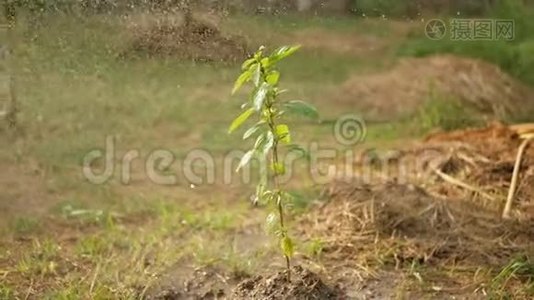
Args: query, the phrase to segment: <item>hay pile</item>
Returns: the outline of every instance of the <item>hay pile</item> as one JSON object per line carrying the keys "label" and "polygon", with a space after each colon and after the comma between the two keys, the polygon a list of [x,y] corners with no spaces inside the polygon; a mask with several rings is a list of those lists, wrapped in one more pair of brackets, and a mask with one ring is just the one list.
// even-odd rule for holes
{"label": "hay pile", "polygon": [[203,62],[221,61],[222,62],[233,62],[243,60],[247,55],[247,47],[244,38],[237,36],[229,36],[224,34],[220,31],[215,23],[200,17],[185,18],[183,14],[176,13],[170,14],[154,15],[130,21],[128,25],[131,36],[131,42],[127,49],[123,52],[122,57],[129,57],[143,56],[156,57],[173,57],[188,60]]}
{"label": "hay pile", "polygon": [[[413,266],[423,266],[425,283],[433,282],[453,293],[469,293],[469,299],[476,294],[488,295],[474,291],[512,264],[530,266],[534,253],[534,210],[529,211],[528,206],[534,208],[534,145],[527,149],[523,159],[512,219],[507,221],[501,218],[518,146],[521,142],[516,132],[509,127],[499,123],[494,123],[485,128],[432,134],[423,141],[395,151],[373,152],[365,151],[355,160],[353,176],[337,177],[325,188],[324,195],[327,201],[318,204],[299,220],[300,235],[306,240],[320,240],[323,246],[322,254],[329,270],[344,270],[345,277],[359,278],[364,281],[368,278],[380,278],[386,273],[409,272]],[[519,293],[522,282],[533,279],[528,271],[525,276],[516,274],[507,288]],[[445,175],[471,187],[466,188],[446,180]],[[380,175],[365,178],[366,170],[372,170]],[[463,270],[450,278],[446,277],[450,270]],[[477,278],[481,269],[488,272],[483,279]],[[348,281],[345,285],[349,287],[355,283]]]}
{"label": "hay pile", "polygon": [[[476,128],[431,134],[424,141],[407,145],[400,149],[386,150],[366,149],[357,154],[352,174],[341,172],[333,179],[371,184],[392,182],[414,184],[423,187],[429,192],[439,197],[467,199],[494,211],[502,210],[510,185],[518,149],[522,141],[515,131],[502,123],[494,122],[483,128]],[[523,154],[519,171],[519,182],[514,199],[515,216],[522,218],[534,218],[534,142]],[[346,170],[346,166],[338,166],[338,170]]]}
{"label": "hay pile", "polygon": [[340,91],[335,98],[341,104],[350,105],[365,113],[369,119],[382,120],[389,120],[410,115],[417,111],[427,101],[433,101],[431,94],[443,95],[456,100],[484,115],[495,116],[499,118],[529,116],[534,110],[534,92],[529,88],[501,71],[497,66],[478,60],[447,55],[439,55],[425,58],[415,58],[403,59],[392,69],[382,73],[359,75],[351,78],[344,83]]}
{"label": "hay pile", "polygon": [[[484,203],[495,210],[501,210],[509,188],[517,153],[521,140],[516,132],[509,127],[499,123],[494,123],[485,128],[460,130],[446,133],[439,133],[428,136],[423,144],[441,148],[446,155],[439,165],[440,170],[444,173],[461,181],[476,189],[475,191],[452,185],[440,179],[434,187],[435,191],[446,196],[453,194],[466,198],[473,198],[479,203]],[[519,171],[519,183],[515,198],[516,215],[520,217],[534,218],[534,171],[534,146],[530,146],[524,153]]]}
{"label": "hay pile", "polygon": [[330,200],[315,209],[301,221],[305,236],[319,238],[325,242],[324,254],[329,258],[357,267],[379,265],[405,266],[415,262],[433,265],[492,266],[502,266],[508,262],[510,258],[520,254],[534,255],[533,247],[534,223],[521,223],[500,221],[498,214],[477,206],[471,202],[458,200],[446,200],[433,197],[415,186],[394,184],[382,185],[358,185],[336,182],[329,186],[328,195]]}

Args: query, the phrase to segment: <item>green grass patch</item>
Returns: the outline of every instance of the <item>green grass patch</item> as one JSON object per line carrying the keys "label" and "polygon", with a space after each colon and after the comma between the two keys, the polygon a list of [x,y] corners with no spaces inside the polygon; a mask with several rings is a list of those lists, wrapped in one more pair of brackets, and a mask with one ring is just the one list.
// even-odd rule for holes
{"label": "green grass patch", "polygon": [[34,233],[40,230],[41,223],[40,222],[37,218],[32,217],[20,216],[11,221],[10,225],[11,229],[14,233],[23,235],[28,234]]}
{"label": "green grass patch", "polygon": [[534,8],[529,6],[521,6],[513,1],[501,0],[499,5],[495,7],[487,18],[498,19],[509,19],[514,21],[515,38],[511,41],[498,40],[492,41],[457,41],[451,40],[450,31],[449,20],[444,20],[448,28],[448,35],[440,40],[431,40],[423,35],[424,31],[422,26],[415,37],[407,41],[399,48],[398,53],[401,56],[412,56],[419,57],[443,53],[449,53],[457,55],[480,59],[496,64],[508,73],[529,84],[534,85],[534,56],[530,55],[534,52],[534,36],[531,34],[534,30]]}
{"label": "green grass patch", "polygon": [[422,133],[438,128],[448,131],[475,126],[483,124],[483,120],[477,112],[473,109],[469,109],[465,104],[454,98],[440,95],[433,92],[429,98],[417,112],[411,122],[412,126],[416,127]]}

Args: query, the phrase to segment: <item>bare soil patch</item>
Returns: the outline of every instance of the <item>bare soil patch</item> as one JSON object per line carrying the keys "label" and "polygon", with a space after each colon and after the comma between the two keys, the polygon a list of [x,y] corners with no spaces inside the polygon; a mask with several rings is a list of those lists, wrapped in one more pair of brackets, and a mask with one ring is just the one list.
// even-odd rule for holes
{"label": "bare soil patch", "polygon": [[235,276],[228,275],[224,270],[214,267],[195,268],[186,266],[178,266],[173,268],[173,271],[165,275],[156,286],[149,290],[145,296],[145,299],[162,300],[195,299],[224,299],[231,295],[231,288],[237,283],[240,278]]}
{"label": "bare soil patch", "polygon": [[160,282],[146,293],[145,299],[169,300],[180,299],[256,299],[260,300],[277,299],[342,299],[342,294],[338,289],[329,287],[314,273],[299,266],[292,267],[292,280],[288,283],[286,270],[265,277],[260,275],[249,278],[243,279],[244,274],[230,274],[226,270],[212,266],[197,268],[182,266],[176,266],[174,271],[165,275]]}
{"label": "bare soil patch", "polygon": [[[371,56],[375,57],[379,56],[383,59],[384,52],[390,48],[396,41],[405,37],[409,32],[412,25],[407,22],[366,20],[360,22],[368,22],[376,26],[385,26],[381,22],[387,22],[388,26],[383,32],[368,33],[363,30],[343,32],[317,27],[300,30],[293,32],[282,40],[286,43],[293,44],[300,44],[307,48],[325,50],[332,53],[338,54],[364,56],[367,58]],[[365,23],[361,26],[370,26]],[[377,21],[377,24],[372,23]]]}
{"label": "bare soil patch", "polygon": [[496,66],[480,60],[458,57],[451,55],[438,55],[425,58],[412,58],[402,59],[395,68],[379,73],[353,76],[342,85],[341,91],[332,99],[342,105],[350,105],[359,109],[366,114],[368,118],[378,120],[389,120],[413,114],[420,107],[431,98],[432,93],[451,97],[483,114],[500,118],[511,117],[525,117],[534,110],[534,94],[530,88],[514,79],[502,71]]}
{"label": "bare soil patch", "polygon": [[372,35],[366,35],[350,33],[346,33],[330,32],[324,29],[309,29],[293,33],[287,40],[288,43],[293,43],[300,44],[308,48],[325,50],[330,52],[342,54],[361,55],[373,53],[379,53],[386,49],[386,48],[390,42],[389,42],[382,38]]}
{"label": "bare soil patch", "polygon": [[299,266],[295,266],[291,270],[292,281],[287,281],[287,270],[279,272],[271,276],[265,277],[258,275],[251,279],[246,280],[240,283],[236,288],[234,292],[234,299],[254,299],[263,300],[286,299],[344,299],[340,291],[327,285],[314,273]]}
{"label": "bare soil patch", "polygon": [[[45,212],[52,204],[50,204],[43,171],[36,163],[23,166],[18,166],[11,164],[0,164],[2,171],[0,174],[0,187],[3,191],[0,195],[0,211],[4,212],[6,216],[19,216],[40,215]],[[0,222],[0,225],[7,219],[3,218]]]}

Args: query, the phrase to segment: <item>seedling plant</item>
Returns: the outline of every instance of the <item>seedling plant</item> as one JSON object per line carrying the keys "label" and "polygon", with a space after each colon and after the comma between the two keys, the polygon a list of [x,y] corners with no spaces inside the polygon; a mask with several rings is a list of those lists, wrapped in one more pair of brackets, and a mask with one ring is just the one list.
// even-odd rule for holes
{"label": "seedling plant", "polygon": [[279,89],[280,72],[277,67],[280,62],[294,53],[301,47],[297,46],[283,46],[266,56],[264,47],[260,47],[258,51],[242,64],[242,72],[235,82],[232,92],[233,94],[246,84],[252,87],[249,99],[241,105],[242,113],[234,119],[229,128],[230,133],[242,126],[249,119],[253,117],[258,121],[243,133],[243,140],[255,140],[252,148],[245,153],[239,163],[237,171],[250,163],[252,159],[257,159],[260,163],[260,179],[256,187],[255,202],[263,204],[270,208],[266,221],[267,231],[275,235],[279,242],[281,250],[286,262],[288,280],[291,281],[291,259],[294,253],[294,243],[288,232],[285,220],[286,210],[292,199],[291,195],[281,187],[279,177],[286,173],[286,169],[280,158],[280,146],[286,146],[289,151],[294,150],[305,152],[302,148],[292,143],[289,127],[284,121],[286,115],[290,113],[296,113],[317,119],[318,115],[314,107],[300,100],[283,101],[280,97],[286,90]]}

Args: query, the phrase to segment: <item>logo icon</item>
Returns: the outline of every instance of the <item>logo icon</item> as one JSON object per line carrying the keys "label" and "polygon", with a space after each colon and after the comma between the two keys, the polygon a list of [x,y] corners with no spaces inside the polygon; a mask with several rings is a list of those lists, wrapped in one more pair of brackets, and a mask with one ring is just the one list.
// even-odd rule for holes
{"label": "logo icon", "polygon": [[357,144],[361,142],[365,139],[367,132],[366,125],[362,118],[356,115],[348,114],[350,115],[345,115],[338,119],[334,126],[334,136],[337,142],[345,146],[349,146]]}
{"label": "logo icon", "polygon": [[446,33],[446,25],[444,21],[439,19],[433,19],[428,21],[425,27],[425,34],[429,39],[434,40],[440,40],[445,37]]}

